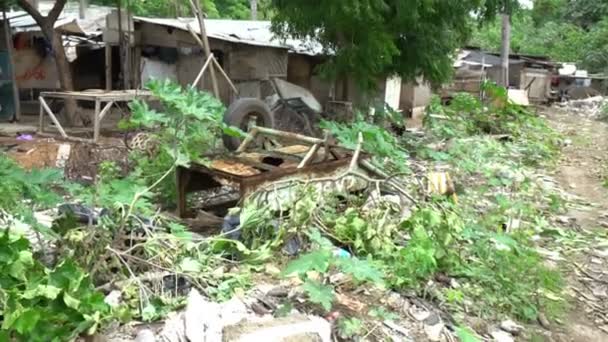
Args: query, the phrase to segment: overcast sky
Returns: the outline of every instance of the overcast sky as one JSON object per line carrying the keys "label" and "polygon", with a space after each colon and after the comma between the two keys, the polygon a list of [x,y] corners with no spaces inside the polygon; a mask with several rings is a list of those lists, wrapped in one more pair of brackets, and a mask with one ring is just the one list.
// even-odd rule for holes
{"label": "overcast sky", "polygon": [[520,4],[521,4],[525,7],[530,8],[532,7],[532,0],[519,0]]}

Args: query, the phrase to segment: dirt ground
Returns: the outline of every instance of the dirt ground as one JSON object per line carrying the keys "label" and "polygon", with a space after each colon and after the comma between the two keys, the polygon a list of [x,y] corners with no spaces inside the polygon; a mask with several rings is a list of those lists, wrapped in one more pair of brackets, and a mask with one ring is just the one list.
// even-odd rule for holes
{"label": "dirt ground", "polygon": [[[566,146],[555,174],[562,187],[570,193],[579,197],[581,205],[570,208],[567,216],[574,219],[578,227],[584,232],[591,232],[605,236],[608,229],[606,224],[608,211],[608,188],[604,187],[602,178],[608,164],[608,124],[580,115],[557,110],[546,110],[546,114],[553,127],[564,134]],[[608,304],[608,291],[606,287],[608,276],[608,261],[600,247],[589,245],[576,255],[569,257],[576,259],[570,261],[580,265],[585,265],[585,269],[575,265],[581,272],[572,271],[568,280],[570,292],[575,299],[563,327],[569,340],[575,342],[608,341],[608,334],[606,328],[606,317],[598,312],[607,312]],[[593,274],[586,268],[594,264]],[[596,255],[601,253],[603,259]]]}

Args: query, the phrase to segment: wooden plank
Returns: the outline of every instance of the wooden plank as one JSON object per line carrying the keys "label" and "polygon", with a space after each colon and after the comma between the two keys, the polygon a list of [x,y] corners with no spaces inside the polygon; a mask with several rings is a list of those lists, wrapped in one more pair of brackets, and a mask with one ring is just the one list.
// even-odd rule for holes
{"label": "wooden plank", "polygon": [[100,132],[100,109],[101,101],[97,99],[95,102],[95,107],[93,120],[94,120],[93,136],[93,140],[96,144],[98,140]]}
{"label": "wooden plank", "polygon": [[41,105],[50,117],[51,119],[62,136],[62,137],[66,138],[68,137],[66,133],[54,114],[51,110],[42,96],[40,96],[39,99]]}
{"label": "wooden plank", "polygon": [[121,91],[99,92],[41,92],[40,95],[46,98],[71,99],[89,101],[99,100],[103,102],[113,101],[114,102],[127,102],[137,98],[149,98],[153,96],[151,92],[143,90],[135,90],[131,91]]}
{"label": "wooden plank", "polygon": [[101,122],[104,118],[105,116],[109,111],[114,103],[113,101],[109,101],[101,111],[99,115],[99,121]]}

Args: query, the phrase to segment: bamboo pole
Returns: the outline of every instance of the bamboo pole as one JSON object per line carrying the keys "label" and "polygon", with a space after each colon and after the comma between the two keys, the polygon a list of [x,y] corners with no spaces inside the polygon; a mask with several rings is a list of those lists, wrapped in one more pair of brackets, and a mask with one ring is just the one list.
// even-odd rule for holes
{"label": "bamboo pole", "polygon": [[[204,47],[205,53],[207,57],[211,56],[211,52],[207,35],[205,27],[203,14],[201,10],[200,5],[197,1],[189,0],[193,11],[197,18],[199,23],[202,40]],[[210,64],[210,73],[214,95],[219,99],[220,97],[219,89],[216,77],[214,64]]]}

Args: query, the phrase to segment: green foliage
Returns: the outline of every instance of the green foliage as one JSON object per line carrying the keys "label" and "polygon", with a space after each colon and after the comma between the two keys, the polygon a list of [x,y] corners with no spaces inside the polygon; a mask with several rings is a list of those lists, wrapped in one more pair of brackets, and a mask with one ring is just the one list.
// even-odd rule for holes
{"label": "green foliage", "polygon": [[273,0],[272,4],[277,12],[273,19],[273,30],[281,35],[289,35],[299,38],[315,37],[323,46],[330,57],[330,61],[321,68],[328,76],[353,76],[358,82],[362,89],[374,89],[377,80],[390,74],[400,74],[404,79],[411,80],[422,75],[430,82],[437,84],[449,78],[452,72],[452,53],[465,42],[470,28],[468,24],[471,13],[479,10],[482,1],[473,0],[438,2],[433,1],[397,0],[384,1],[346,0],[325,0],[321,1],[295,0]]}
{"label": "green foliage", "polygon": [[[225,108],[219,100],[208,94],[189,87],[185,89],[174,83],[166,81],[152,81],[147,86],[154,95],[161,103],[163,112],[158,112],[150,108],[146,102],[136,100],[131,104],[132,116],[119,125],[124,129],[143,129],[154,130],[153,137],[158,142],[159,150],[155,156],[138,155],[134,157],[138,162],[136,174],[148,184],[153,184],[176,166],[187,166],[191,161],[201,163],[205,162],[202,156],[219,148],[222,134],[227,134],[239,137],[242,133],[239,129],[227,126],[222,119]],[[166,203],[176,198],[175,177],[170,175],[164,177],[158,189],[158,193]]]}
{"label": "green foliage", "polygon": [[459,339],[463,342],[478,342],[480,341],[471,330],[465,327],[457,327],[456,330],[457,335]]}
{"label": "green foliage", "polygon": [[334,292],[333,287],[319,283],[319,282],[308,279],[305,282],[302,288],[306,293],[310,301],[317,304],[321,305],[326,312],[330,312],[334,298]]}
{"label": "green foliage", "polygon": [[342,145],[348,148],[355,149],[357,145],[359,132],[363,135],[363,141],[362,150],[371,154],[375,164],[380,165],[389,170],[393,170],[399,172],[408,172],[407,153],[394,135],[384,128],[366,121],[359,115],[357,119],[351,123],[340,123],[332,121],[322,121],[320,125],[322,129],[327,129]]}
{"label": "green foliage", "polygon": [[[511,48],[513,52],[518,53],[536,55],[546,55],[559,62],[574,62],[592,72],[602,72],[606,70],[606,63],[608,59],[608,20],[602,13],[608,11],[608,4],[603,0],[570,1],[564,0],[545,0],[537,1],[533,10],[521,10],[512,17],[512,29]],[[469,44],[491,51],[499,51],[501,43],[501,21],[497,19],[475,31]]]}
{"label": "green foliage", "polygon": [[9,209],[12,211],[17,211],[14,209],[23,208],[23,201],[30,201],[42,207],[48,207],[58,203],[62,198],[48,189],[62,186],[62,178],[63,176],[59,170],[49,169],[36,169],[31,171],[27,171],[20,167],[13,161],[4,154],[0,154],[0,176],[2,180],[0,183],[0,192],[4,195],[0,197],[0,208]]}
{"label": "green foliage", "polygon": [[71,340],[84,333],[91,334],[95,332],[98,326],[111,317],[110,308],[105,304],[103,295],[95,290],[87,274],[70,260],[66,259],[52,269],[48,269],[34,259],[27,240],[14,237],[7,231],[0,238],[0,309],[3,315],[1,330],[15,340],[32,341],[60,341]]}
{"label": "green foliage", "polygon": [[[323,281],[331,271],[338,270],[348,275],[352,276],[353,280],[358,283],[369,282],[378,285],[382,285],[384,281],[381,273],[373,265],[371,261],[354,258],[347,258],[335,256],[332,250],[332,244],[326,239],[321,237],[318,232],[311,233],[311,239],[317,241],[316,246],[317,249],[301,256],[297,259],[290,262],[283,271],[283,276],[289,276],[298,275],[304,282],[303,289],[310,301],[321,306],[327,312],[331,310],[332,305],[334,298],[334,291],[332,285],[327,285]],[[310,272],[315,272],[320,275],[321,279],[310,278]]]}
{"label": "green foliage", "polygon": [[[131,9],[135,15],[157,17],[193,17],[189,0],[168,1],[164,0],[132,0],[129,3]],[[251,19],[250,0],[199,0],[203,11],[209,18]],[[266,0],[258,0],[258,5],[259,19],[266,17],[270,14],[269,5]],[[92,3],[101,5],[112,6],[116,6],[116,0],[92,0]]]}
{"label": "green foliage", "polygon": [[[514,143],[506,146],[498,144],[487,146],[496,148],[492,151],[484,151],[485,155],[502,150],[504,156],[515,151],[519,158],[530,164],[554,160],[558,156],[560,138],[557,133],[547,125],[543,119],[523,107],[508,102],[506,90],[486,82],[484,88],[489,99],[484,103],[468,93],[456,94],[449,106],[442,106],[438,97],[433,98],[424,122],[426,127],[437,137],[448,139],[477,136],[506,134]],[[466,151],[461,153],[457,152],[460,145],[457,140],[451,152],[453,157],[463,157],[453,159],[461,164],[470,161],[479,165],[480,160],[475,160],[475,156],[483,155],[481,150],[476,151],[465,147]],[[446,154],[440,154],[438,158],[445,158]],[[462,141],[464,146],[470,141]]]}
{"label": "green foliage", "polygon": [[347,318],[341,319],[338,323],[338,332],[341,338],[346,339],[351,339],[357,336],[361,336],[365,331],[364,323],[360,319],[354,318]]}

